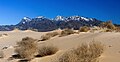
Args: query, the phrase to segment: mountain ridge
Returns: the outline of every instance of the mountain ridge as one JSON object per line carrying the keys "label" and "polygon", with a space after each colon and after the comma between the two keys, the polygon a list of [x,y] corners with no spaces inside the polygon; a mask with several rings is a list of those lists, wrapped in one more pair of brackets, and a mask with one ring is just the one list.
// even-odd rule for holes
{"label": "mountain ridge", "polygon": [[56,16],[56,17],[52,19],[42,16],[37,16],[39,17],[31,18],[27,17],[23,17],[19,23],[15,25],[10,25],[0,26],[0,31],[10,31],[15,29],[16,28],[20,29],[21,30],[33,29],[31,30],[35,29],[39,31],[51,31],[59,28],[62,29],[69,28],[78,29],[83,26],[88,26],[92,27],[93,26],[97,26],[101,23],[103,22],[99,20],[98,19],[85,17],[81,16],[69,16],[71,17]]}

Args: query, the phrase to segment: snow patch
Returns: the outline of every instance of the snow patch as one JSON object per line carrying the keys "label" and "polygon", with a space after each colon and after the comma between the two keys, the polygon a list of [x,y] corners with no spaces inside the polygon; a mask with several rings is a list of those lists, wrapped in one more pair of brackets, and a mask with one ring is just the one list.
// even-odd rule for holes
{"label": "snow patch", "polygon": [[66,19],[62,16],[58,16],[54,19],[57,21],[61,20],[59,21],[62,21]]}
{"label": "snow patch", "polygon": [[39,17],[35,17],[38,18],[44,18],[44,16],[37,16]]}
{"label": "snow patch", "polygon": [[84,17],[82,17],[80,18],[86,21],[89,21],[89,19]]}

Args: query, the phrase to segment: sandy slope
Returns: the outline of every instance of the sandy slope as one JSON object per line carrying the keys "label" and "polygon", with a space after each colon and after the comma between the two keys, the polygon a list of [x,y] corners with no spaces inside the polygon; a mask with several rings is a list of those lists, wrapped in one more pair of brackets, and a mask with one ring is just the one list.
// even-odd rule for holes
{"label": "sandy slope", "polygon": [[21,40],[23,38],[28,36],[29,37],[36,38],[34,39],[39,39],[41,35],[42,35],[46,32],[42,33],[43,32],[37,32],[27,31],[11,31],[7,32],[0,32],[0,34],[1,34],[5,33],[9,35],[5,37],[1,37],[0,40],[0,49],[6,46],[9,46],[17,44],[15,43]]}
{"label": "sandy slope", "polygon": [[[106,45],[106,47],[104,53],[103,52],[101,59],[100,57],[100,62],[120,62],[120,58],[119,60],[120,56],[120,33],[116,33],[112,32],[114,33],[85,33],[75,34],[63,37],[55,37],[49,40],[48,40],[45,42],[44,43],[48,44],[52,44],[59,48],[61,50],[54,55],[44,57],[40,58],[36,58],[31,61],[32,62],[49,62],[52,60],[50,59],[54,59],[58,56],[57,55],[61,54],[61,52],[65,51],[67,49],[75,47],[78,45],[82,44],[80,43],[89,42],[95,40],[95,41],[99,41]],[[0,32],[0,34],[3,33],[7,33],[8,35],[8,36],[0,38],[0,49],[1,49],[6,46],[9,46],[7,47],[15,45],[18,40],[19,42],[22,38],[27,36],[32,37],[36,39],[39,39],[41,35],[45,34],[47,32],[40,32],[24,31],[15,31],[11,32],[12,31],[8,32]],[[11,47],[9,48],[5,51],[4,49],[4,52],[6,56],[5,58],[7,59],[9,55],[10,56],[13,52],[14,54],[14,48]],[[0,62],[8,62],[4,60],[6,59],[2,59],[2,61],[0,58]],[[14,60],[10,62],[16,62],[14,61],[16,60]],[[11,61],[8,61],[9,62]]]}

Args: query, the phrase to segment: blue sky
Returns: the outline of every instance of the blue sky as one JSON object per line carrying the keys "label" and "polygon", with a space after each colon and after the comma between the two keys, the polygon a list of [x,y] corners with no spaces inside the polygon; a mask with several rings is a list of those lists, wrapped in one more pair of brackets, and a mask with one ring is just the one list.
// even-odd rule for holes
{"label": "blue sky", "polygon": [[89,17],[96,18],[100,20],[106,21],[107,20],[113,20],[113,23],[119,23],[120,25],[120,0],[0,0],[0,25],[9,24],[18,24],[16,23],[20,22],[21,18],[25,17],[26,16],[33,18],[39,16],[45,16],[49,18],[53,18],[58,15],[65,16],[70,16],[77,15]]}

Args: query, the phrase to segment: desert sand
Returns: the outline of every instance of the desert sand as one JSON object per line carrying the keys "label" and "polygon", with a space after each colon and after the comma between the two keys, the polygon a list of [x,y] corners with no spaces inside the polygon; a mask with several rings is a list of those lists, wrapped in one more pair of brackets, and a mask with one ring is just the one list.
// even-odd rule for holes
{"label": "desert sand", "polygon": [[[73,48],[81,44],[81,43],[90,42],[94,40],[94,41],[98,41],[105,45],[105,50],[101,57],[100,58],[100,62],[120,62],[120,58],[119,60],[120,56],[120,33],[118,32],[101,32],[91,33],[89,32],[85,33],[83,32],[82,34],[82,32],[78,34],[74,34],[62,37],[57,37],[59,36],[54,37],[49,40],[47,40],[43,42],[42,41],[38,43],[41,44],[51,44],[59,48],[59,50],[56,54],[48,56],[47,56],[40,58],[36,58],[31,61],[32,62],[52,62],[52,60],[56,59],[57,56],[61,54],[61,52],[66,51],[68,49]],[[1,36],[0,39],[0,50],[2,50],[4,54],[4,58],[0,58],[0,62],[17,62],[17,60],[12,60],[10,61],[6,60],[10,57],[11,57],[12,54],[14,54],[14,46],[16,46],[16,42],[20,41],[22,38],[27,37],[31,37],[35,39],[40,39],[41,36],[47,33],[48,32],[40,32],[28,31],[30,30],[24,31],[15,30],[13,31],[1,31],[0,34],[9,34],[6,36]],[[7,47],[6,49],[2,49],[6,47]]]}

